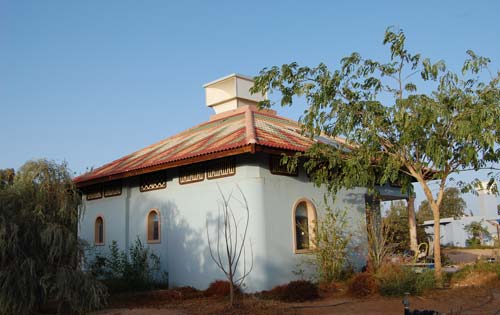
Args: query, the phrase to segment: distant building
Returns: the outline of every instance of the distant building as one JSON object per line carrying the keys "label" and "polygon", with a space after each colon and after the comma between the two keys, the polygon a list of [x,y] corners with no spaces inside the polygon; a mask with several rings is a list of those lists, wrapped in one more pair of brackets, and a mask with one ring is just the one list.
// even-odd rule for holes
{"label": "distant building", "polygon": [[[216,111],[208,121],[96,169],[75,179],[83,194],[82,220],[79,229],[79,236],[95,247],[97,253],[105,254],[112,241],[116,241],[121,249],[128,248],[138,238],[160,256],[162,271],[167,272],[170,286],[191,286],[203,288],[216,279],[225,278],[210,257],[207,239],[206,220],[216,216],[220,188],[226,195],[238,185],[248,201],[250,210],[249,239],[252,243],[254,267],[246,283],[250,290],[262,290],[292,280],[298,264],[303,263],[304,255],[313,249],[314,225],[322,213],[325,189],[315,187],[301,167],[293,171],[280,164],[281,155],[305,151],[314,143],[318,141],[343,149],[344,140],[324,137],[310,138],[301,134],[301,127],[297,122],[278,116],[274,110],[260,110],[255,106],[264,97],[248,93],[253,83],[252,78],[240,75],[231,75],[205,85],[207,105]],[[366,250],[366,233],[359,229],[366,220],[365,215],[367,188],[338,192],[334,207],[347,210],[351,228],[356,235],[357,242],[349,254],[358,269],[365,264]],[[397,187],[380,187],[382,198],[393,199],[406,199]],[[305,226],[310,232],[307,238],[299,226]],[[175,114],[165,117],[166,124],[175,119]]]}
{"label": "distant building", "polygon": [[[497,208],[496,198],[494,194],[486,188],[487,183],[483,182],[481,186],[477,189],[479,205],[479,211],[478,215],[466,216],[457,219],[451,218],[443,218],[440,220],[441,232],[441,245],[455,246],[460,247],[466,247],[466,242],[471,236],[464,228],[473,222],[480,222],[488,231],[492,237],[484,240],[484,245],[494,245],[494,241],[499,239],[500,233],[500,214]],[[423,223],[426,233],[432,237],[433,237],[434,233],[433,229],[434,225],[434,220],[428,220]]]}

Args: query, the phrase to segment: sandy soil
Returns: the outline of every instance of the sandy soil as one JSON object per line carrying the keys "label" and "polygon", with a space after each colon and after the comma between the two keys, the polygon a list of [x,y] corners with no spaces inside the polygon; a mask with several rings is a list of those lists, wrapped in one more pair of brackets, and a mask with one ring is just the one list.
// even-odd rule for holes
{"label": "sandy soil", "polygon": [[[220,298],[198,298],[181,301],[173,301],[163,304],[159,301],[151,301],[152,307],[144,303],[139,308],[118,308],[105,310],[93,314],[104,315],[138,315],[142,314],[155,315],[214,314],[254,314],[311,315],[341,314],[362,315],[399,315],[403,313],[402,297],[392,298],[377,296],[361,299],[353,298],[344,295],[332,294],[314,302],[300,303],[286,303],[258,300],[252,297],[244,298],[242,305],[232,310],[227,310],[227,300]],[[442,290],[435,291],[431,294],[420,297],[409,297],[410,308],[419,310],[430,309],[442,312],[465,315],[495,315],[500,314],[500,282],[492,287],[472,287]]]}

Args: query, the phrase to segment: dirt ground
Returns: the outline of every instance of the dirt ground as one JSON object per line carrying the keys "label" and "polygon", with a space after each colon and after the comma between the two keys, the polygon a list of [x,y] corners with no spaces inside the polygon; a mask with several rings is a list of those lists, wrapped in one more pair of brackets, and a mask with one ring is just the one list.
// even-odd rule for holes
{"label": "dirt ground", "polygon": [[[365,298],[354,298],[343,292],[323,292],[320,299],[312,302],[296,303],[288,303],[259,299],[252,295],[242,297],[237,307],[229,310],[227,298],[204,297],[199,293],[189,291],[162,290],[143,293],[124,294],[112,297],[108,309],[92,314],[97,315],[184,315],[188,314],[197,315],[205,314],[214,315],[258,314],[263,315],[339,315],[343,314],[358,315],[401,315],[404,311],[401,297],[384,297],[377,295]],[[500,315],[500,282],[495,274],[478,274],[471,278],[464,279],[459,283],[454,283],[447,289],[435,290],[425,295],[409,297],[410,309],[427,310],[435,310],[444,314],[467,315]],[[445,253],[454,264],[460,265],[469,263],[485,257],[500,257],[500,252],[492,250],[445,249]]]}
{"label": "dirt ground", "polygon": [[[403,314],[402,297],[393,298],[377,296],[359,299],[350,297],[344,294],[338,293],[327,295],[314,302],[296,303],[285,303],[266,300],[259,300],[252,296],[244,297],[240,305],[232,310],[227,310],[228,300],[223,298],[207,298],[203,297],[184,300],[180,299],[162,303],[159,293],[148,296],[144,295],[138,299],[131,296],[125,296],[111,304],[114,308],[94,313],[96,315],[139,315],[146,314],[150,315],[221,314],[254,314],[311,315],[341,314],[364,315],[398,315]],[[422,310],[430,309],[449,314],[472,315],[500,315],[500,283],[496,283],[487,287],[470,287],[438,290],[420,297],[409,297],[410,308]]]}

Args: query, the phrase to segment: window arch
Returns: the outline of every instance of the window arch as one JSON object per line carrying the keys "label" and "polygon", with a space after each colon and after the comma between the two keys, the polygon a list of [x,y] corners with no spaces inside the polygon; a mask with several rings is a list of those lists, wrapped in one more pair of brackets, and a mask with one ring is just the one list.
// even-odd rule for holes
{"label": "window arch", "polygon": [[103,216],[99,216],[95,219],[94,232],[94,241],[95,245],[104,245],[104,221]]}
{"label": "window arch", "polygon": [[316,234],[317,224],[317,216],[315,206],[310,200],[304,198],[298,200],[293,207],[293,228],[294,250],[295,253],[307,252],[314,249],[314,242]]}
{"label": "window arch", "polygon": [[160,241],[160,214],[158,210],[157,209],[153,209],[149,211],[147,218],[147,239],[148,243],[159,243]]}

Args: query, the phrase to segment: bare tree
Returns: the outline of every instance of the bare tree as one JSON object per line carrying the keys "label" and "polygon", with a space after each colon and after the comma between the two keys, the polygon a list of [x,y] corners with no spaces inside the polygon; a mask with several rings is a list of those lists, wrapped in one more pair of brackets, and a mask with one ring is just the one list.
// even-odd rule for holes
{"label": "bare tree", "polygon": [[390,227],[386,221],[382,221],[377,224],[368,224],[367,229],[368,245],[369,249],[368,253],[369,259],[369,266],[372,272],[376,273],[383,264],[386,258],[393,254],[397,245],[392,242],[393,241],[391,236]]}
{"label": "bare tree", "polygon": [[[218,207],[218,214],[215,225],[215,239],[210,239],[210,226],[208,217],[206,223],[208,244],[211,257],[219,269],[222,270],[230,284],[230,305],[234,306],[234,295],[235,289],[240,287],[253,268],[253,251],[251,241],[250,244],[250,263],[247,269],[247,259],[246,244],[249,221],[249,209],[247,200],[239,186],[235,186],[241,197],[241,201],[234,196],[235,188],[226,197],[219,187],[218,188],[221,197]],[[237,203],[244,211],[244,217],[237,218],[233,209],[233,201]],[[238,268],[241,261],[243,264],[243,270],[239,273]],[[240,228],[244,226],[244,231],[240,234]]]}

